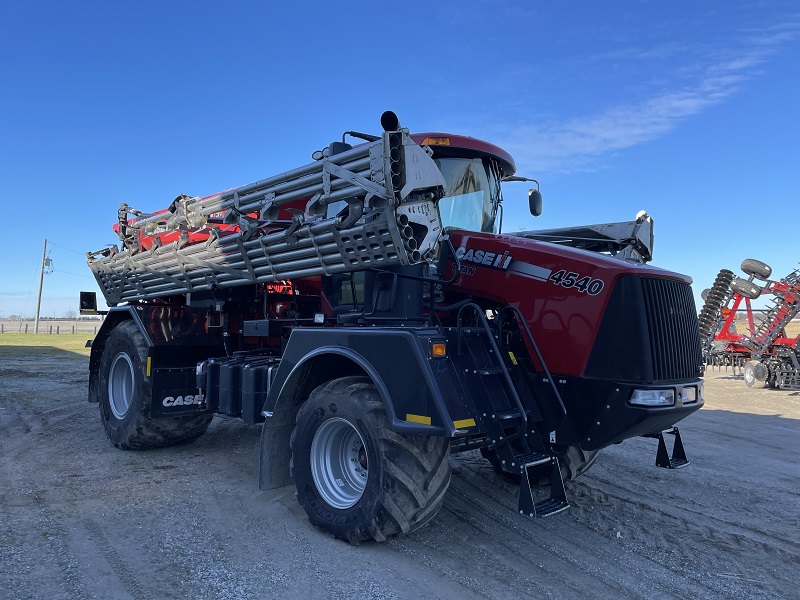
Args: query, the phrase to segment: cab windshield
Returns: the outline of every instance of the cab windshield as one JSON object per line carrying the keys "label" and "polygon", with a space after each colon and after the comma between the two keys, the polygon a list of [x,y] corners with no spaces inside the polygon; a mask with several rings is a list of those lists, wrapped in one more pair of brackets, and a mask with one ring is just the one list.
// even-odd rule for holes
{"label": "cab windshield", "polygon": [[497,215],[501,196],[499,171],[495,162],[489,159],[473,158],[439,158],[435,160],[446,181],[445,196],[438,203],[443,226],[478,232],[497,233],[499,225]]}

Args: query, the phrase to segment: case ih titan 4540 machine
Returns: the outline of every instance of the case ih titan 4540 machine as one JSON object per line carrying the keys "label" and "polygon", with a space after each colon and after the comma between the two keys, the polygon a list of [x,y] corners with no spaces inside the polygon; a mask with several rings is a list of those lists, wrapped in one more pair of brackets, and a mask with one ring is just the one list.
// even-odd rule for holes
{"label": "case ih titan 4540 machine", "polygon": [[[704,305],[698,318],[705,362],[709,365],[730,367],[743,370],[745,383],[752,388],[758,383],[767,387],[787,389],[800,389],[800,336],[788,337],[786,327],[800,312],[800,269],[796,269],[779,281],[769,280],[773,270],[769,265],[754,259],[744,259],[741,270],[749,276],[747,280],[736,277],[732,271],[724,269],[719,272],[712,287],[703,291]],[[759,297],[762,293],[772,295],[771,305],[756,324],[750,301]],[[747,334],[737,331],[735,320],[739,312],[746,313],[748,329]],[[753,279],[763,280],[763,286],[758,285]]]}
{"label": "case ih titan 4540 machine", "polygon": [[[201,437],[215,413],[239,416],[247,423],[262,423],[260,489],[295,484],[299,501],[315,525],[352,543],[413,531],[436,515],[451,480],[450,453],[480,449],[496,469],[520,479],[519,512],[544,517],[568,507],[563,483],[588,470],[600,449],[637,435],[658,439],[657,465],[674,468],[687,462],[675,423],[703,405],[702,358],[695,306],[688,277],[647,266],[652,246],[652,221],[642,212],[635,222],[502,235],[501,182],[518,181],[512,157],[496,146],[467,137],[442,134],[412,135],[387,111],[380,136],[346,132],[360,143],[333,142],[307,166],[205,198],[178,197],[167,210],[147,215],[122,204],[116,228],[122,245],[89,254],[89,264],[111,308],[91,347],[89,399],[99,403],[101,420],[112,444],[124,449],[147,449]],[[541,197],[537,189],[528,192],[532,214],[541,213]],[[82,297],[84,311],[96,310],[96,300],[90,292]],[[665,433],[675,440],[668,454]]]}

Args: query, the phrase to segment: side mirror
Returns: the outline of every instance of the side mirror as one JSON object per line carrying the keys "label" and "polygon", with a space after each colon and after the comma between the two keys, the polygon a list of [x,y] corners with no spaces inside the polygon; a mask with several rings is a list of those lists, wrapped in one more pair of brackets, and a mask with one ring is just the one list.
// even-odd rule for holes
{"label": "side mirror", "polygon": [[530,214],[535,217],[541,216],[542,212],[542,195],[538,189],[530,189],[528,194],[529,206]]}
{"label": "side mirror", "polygon": [[97,300],[95,292],[85,292],[81,291],[79,299],[79,311],[81,315],[95,315],[99,314],[97,307]]}

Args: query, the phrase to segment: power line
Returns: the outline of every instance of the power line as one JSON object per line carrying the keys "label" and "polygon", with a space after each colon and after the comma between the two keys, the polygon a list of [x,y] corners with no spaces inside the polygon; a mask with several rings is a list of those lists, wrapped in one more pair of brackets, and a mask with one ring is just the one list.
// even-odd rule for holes
{"label": "power line", "polygon": [[53,246],[81,255],[85,255],[86,253],[85,252],[81,252],[73,249],[67,248],[58,244],[53,243],[52,241],[48,241],[49,246]]}
{"label": "power line", "polygon": [[65,274],[82,277],[92,279],[93,277],[86,275],[73,273],[59,270],[54,270],[51,272]]}

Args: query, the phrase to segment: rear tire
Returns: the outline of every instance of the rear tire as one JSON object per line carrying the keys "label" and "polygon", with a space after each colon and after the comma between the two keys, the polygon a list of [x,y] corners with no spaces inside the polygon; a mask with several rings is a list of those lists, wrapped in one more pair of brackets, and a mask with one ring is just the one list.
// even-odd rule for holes
{"label": "rear tire", "polygon": [[384,542],[388,537],[413,531],[427,523],[439,510],[450,482],[449,439],[442,437],[397,434],[389,429],[383,403],[375,387],[368,377],[344,377],[318,386],[299,410],[291,440],[292,456],[290,470],[296,486],[298,500],[312,524],[352,544],[371,539]]}
{"label": "rear tire", "polygon": [[179,417],[149,418],[149,400],[151,396],[151,379],[145,375],[148,348],[144,337],[134,322],[129,320],[116,325],[106,342],[99,366],[99,404],[101,420],[107,436],[114,445],[124,450],[139,450],[169,446],[178,443],[187,443],[195,440],[207,430],[213,415],[208,413]]}

